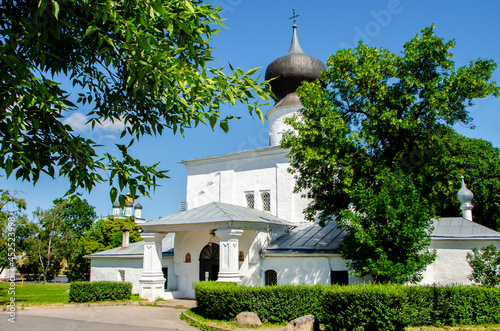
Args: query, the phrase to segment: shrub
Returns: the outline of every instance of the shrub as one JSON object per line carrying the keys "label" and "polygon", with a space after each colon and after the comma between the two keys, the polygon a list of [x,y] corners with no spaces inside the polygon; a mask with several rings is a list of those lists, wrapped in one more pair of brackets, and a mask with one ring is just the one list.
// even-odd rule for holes
{"label": "shrub", "polygon": [[131,299],[132,283],[116,282],[103,281],[101,282],[71,282],[70,287],[69,298],[70,302],[91,302],[104,301],[127,300]]}
{"label": "shrub", "polygon": [[284,323],[307,314],[313,314],[321,321],[323,314],[320,301],[323,293],[327,287],[321,285],[311,286],[303,285],[295,286],[291,285],[256,287],[250,287],[240,286],[230,283],[206,282],[200,282],[195,285],[195,295],[197,303],[197,311],[200,315],[214,319],[227,320],[233,319],[237,314],[243,311],[251,311],[257,314],[262,320],[274,323]]}
{"label": "shrub", "polygon": [[492,288],[473,286],[448,286],[444,287],[436,287],[435,300],[435,309],[434,324],[451,325],[468,325],[494,323],[500,323],[500,288]]}
{"label": "shrub", "polygon": [[325,292],[322,302],[325,312],[326,318],[325,323],[333,330],[401,330],[409,323],[407,315],[411,306],[407,302],[408,297],[402,286],[388,285],[381,286],[365,285],[354,285],[356,286],[333,287]]}
{"label": "shrub", "polygon": [[230,283],[200,282],[195,285],[195,292],[199,314],[207,318],[223,320],[230,320],[243,311],[251,311],[257,313],[262,320],[282,324],[301,316],[311,314],[317,316],[320,323],[327,325],[330,330],[402,330],[407,326],[444,325],[466,325],[500,323],[500,288],[492,288],[473,286],[448,286],[444,287],[432,286],[377,285],[331,286],[318,285],[314,286],[301,285],[297,286],[290,285],[258,287],[244,287]]}
{"label": "shrub", "polygon": [[500,285],[500,249],[498,252],[493,244],[480,249],[474,248],[471,253],[467,253],[467,260],[473,271],[469,278],[472,281],[478,284],[486,286],[496,286]]}

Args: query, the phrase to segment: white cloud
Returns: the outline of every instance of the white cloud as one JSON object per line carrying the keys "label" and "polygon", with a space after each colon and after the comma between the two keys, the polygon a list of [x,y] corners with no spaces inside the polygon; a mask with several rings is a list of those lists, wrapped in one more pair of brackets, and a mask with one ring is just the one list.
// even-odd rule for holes
{"label": "white cloud", "polygon": [[[104,120],[106,121],[102,121],[100,126],[103,130],[117,132],[122,132],[125,127],[124,123],[122,121],[114,120],[114,122],[113,122],[110,120]],[[100,125],[96,125],[96,129],[98,126]]]}
{"label": "white cloud", "polygon": [[90,126],[86,124],[87,120],[86,116],[80,113],[74,112],[76,113],[73,113],[68,117],[64,119],[63,124],[71,126],[75,132],[82,132],[86,131],[90,129]]}
{"label": "white cloud", "polygon": [[[89,123],[87,123],[89,119],[82,113],[74,112],[68,117],[63,121],[63,123],[71,126],[75,132],[80,133],[87,132],[92,130],[92,125]],[[125,126],[123,122],[116,120],[113,122],[110,120],[103,120],[100,124],[96,124],[93,131],[102,131],[121,132]],[[117,138],[113,135],[107,135],[104,137]]]}

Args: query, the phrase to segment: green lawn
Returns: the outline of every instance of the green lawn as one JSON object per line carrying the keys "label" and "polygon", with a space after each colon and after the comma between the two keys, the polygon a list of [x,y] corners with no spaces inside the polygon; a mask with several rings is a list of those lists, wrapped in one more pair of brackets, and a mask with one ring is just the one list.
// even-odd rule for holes
{"label": "green lawn", "polygon": [[[51,283],[46,284],[36,283],[37,284],[16,282],[14,299],[15,297],[16,306],[19,308],[30,306],[42,306],[61,305],[69,303],[69,295],[67,292],[69,289],[69,284]],[[10,282],[0,282],[0,304],[4,310],[12,295],[9,295]]]}
{"label": "green lawn", "polygon": [[[15,295],[14,295],[16,307],[20,308],[36,306],[61,306],[69,303],[69,283],[49,283],[45,284],[41,283],[25,283],[17,282],[15,288]],[[10,301],[11,296],[9,292],[10,283],[2,281],[0,284],[0,306],[2,310],[6,310],[6,306]],[[133,294],[130,301],[140,301],[137,294]]]}

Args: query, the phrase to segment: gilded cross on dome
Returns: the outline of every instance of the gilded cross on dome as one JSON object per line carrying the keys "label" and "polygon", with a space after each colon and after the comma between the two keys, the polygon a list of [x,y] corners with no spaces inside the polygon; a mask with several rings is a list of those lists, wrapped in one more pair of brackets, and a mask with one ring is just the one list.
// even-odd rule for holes
{"label": "gilded cross on dome", "polygon": [[291,9],[293,10],[293,14],[292,17],[288,18],[292,20],[293,20],[293,24],[296,25],[296,18],[300,16],[301,15],[296,15],[295,9]]}

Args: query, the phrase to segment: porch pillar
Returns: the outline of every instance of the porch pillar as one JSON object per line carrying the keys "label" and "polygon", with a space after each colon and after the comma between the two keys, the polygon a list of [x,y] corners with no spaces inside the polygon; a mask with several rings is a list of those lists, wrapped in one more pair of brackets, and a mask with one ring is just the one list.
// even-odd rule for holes
{"label": "porch pillar", "polygon": [[163,298],[164,292],[164,287],[165,279],[162,272],[162,241],[166,234],[167,233],[149,232],[144,232],[140,234],[144,241],[143,270],[139,281],[140,285],[139,296],[142,299],[148,299],[148,301],[154,301],[159,298]]}
{"label": "porch pillar", "polygon": [[215,233],[220,239],[219,265],[218,282],[232,282],[240,284],[241,282],[239,271],[238,255],[239,251],[239,238],[242,234],[244,230],[226,229],[218,229]]}

